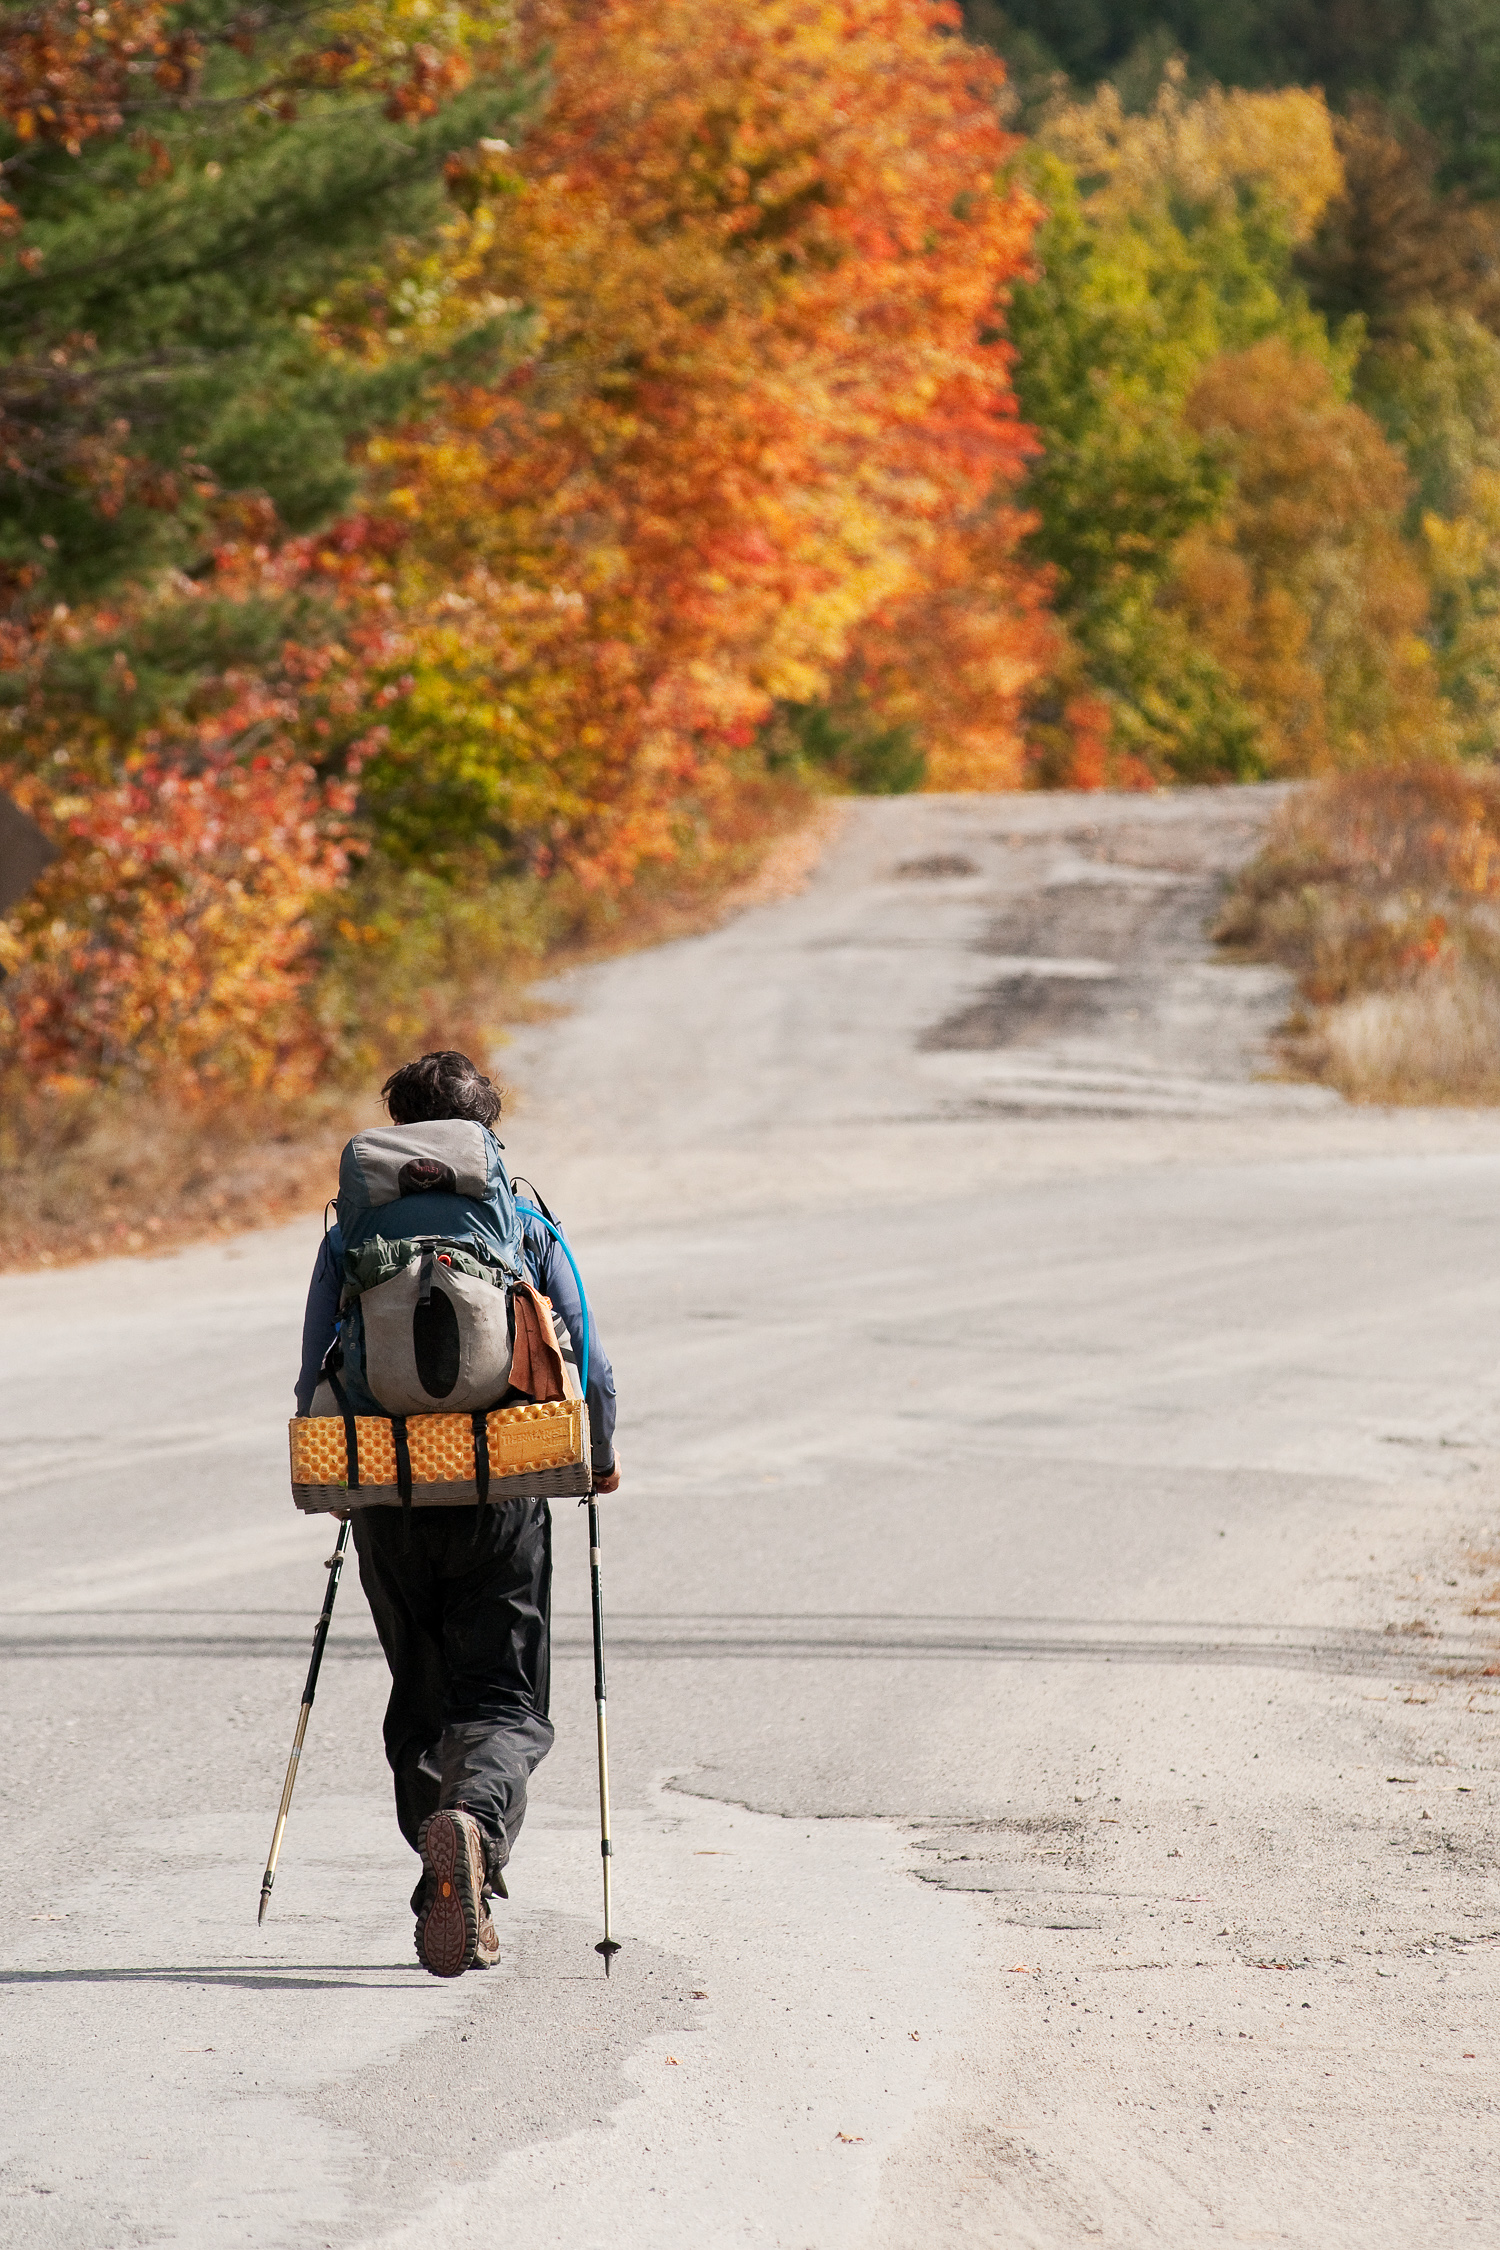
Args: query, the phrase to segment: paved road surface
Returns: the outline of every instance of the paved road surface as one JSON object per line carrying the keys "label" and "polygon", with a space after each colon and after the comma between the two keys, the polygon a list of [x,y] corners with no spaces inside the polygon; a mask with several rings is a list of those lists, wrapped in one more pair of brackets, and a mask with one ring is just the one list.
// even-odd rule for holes
{"label": "paved road surface", "polygon": [[1212,961],[1201,934],[1223,870],[1251,849],[1266,799],[1225,793],[1169,800],[904,800],[860,805],[808,890],[701,937],[580,974],[504,1060],[519,1090],[510,1150],[570,1221],[619,1365],[626,1488],[607,1513],[621,1958],[610,1986],[598,1975],[585,1563],[578,1519],[559,1511],[557,1750],[538,1778],[495,1973],[440,1985],[417,1970],[378,1740],[383,1671],[356,1583],[344,1593],[269,1925],[253,1909],[329,1535],[285,1500],[283,1419],[314,1222],[170,1256],[0,1283],[6,1550],[2,2242],[37,2250],[523,2243],[564,2250],[923,2250],[1276,2242],[1327,2250],[1499,2243],[1500,1930],[1495,1813],[1500,1700],[1500,1120],[1365,1112],[1256,1077],[1286,994],[1274,973]]}

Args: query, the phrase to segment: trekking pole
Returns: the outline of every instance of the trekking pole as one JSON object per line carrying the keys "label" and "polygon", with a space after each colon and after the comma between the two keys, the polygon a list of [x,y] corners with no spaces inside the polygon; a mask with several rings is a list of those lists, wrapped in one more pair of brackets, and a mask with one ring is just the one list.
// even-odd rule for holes
{"label": "trekking pole", "polygon": [[263,1924],[273,1884],[305,1735],[314,1697],[350,1532],[350,1518],[346,1517],[341,1524],[334,1552],[325,1561],[328,1578],[322,1610],[313,1636],[312,1653],[296,1730],[260,1894],[257,1926]]}
{"label": "trekking pole", "polygon": [[[613,1955],[621,1949],[611,1932],[611,1858],[605,1676],[600,1568],[600,1534],[597,1495],[592,1489],[587,1496],[594,1656],[604,1922],[604,1936],[595,1949],[602,1957],[608,1978]],[[536,1203],[517,1200],[517,1211],[544,1224],[568,1260],[578,1290],[581,1318],[580,1391],[587,1398],[590,1368],[590,1322],[587,1297],[575,1257],[558,1226],[539,1199]]]}
{"label": "trekking pole", "polygon": [[612,1848],[610,1829],[605,1675],[600,1567],[600,1528],[597,1496],[591,1491],[587,1498],[589,1534],[597,1731],[603,1895],[604,1936],[595,1949],[602,1957],[607,1978],[611,1970],[612,1956],[621,1949],[611,1935],[611,1870]]}

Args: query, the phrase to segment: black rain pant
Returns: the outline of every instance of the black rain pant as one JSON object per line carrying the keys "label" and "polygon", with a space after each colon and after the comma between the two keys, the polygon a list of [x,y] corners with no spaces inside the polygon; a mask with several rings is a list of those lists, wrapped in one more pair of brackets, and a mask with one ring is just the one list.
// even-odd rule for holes
{"label": "black rain pant", "polygon": [[352,1520],[361,1580],[393,1678],[383,1731],[401,1831],[415,1850],[422,1821],[438,1808],[468,1809],[484,1833],[490,1877],[504,1868],[525,1815],[527,1778],[549,1749],[551,1537],[550,1511],[546,1500],[523,1500],[496,1507],[416,1507],[411,1511],[408,1536],[401,1509],[380,1507],[355,1509]]}

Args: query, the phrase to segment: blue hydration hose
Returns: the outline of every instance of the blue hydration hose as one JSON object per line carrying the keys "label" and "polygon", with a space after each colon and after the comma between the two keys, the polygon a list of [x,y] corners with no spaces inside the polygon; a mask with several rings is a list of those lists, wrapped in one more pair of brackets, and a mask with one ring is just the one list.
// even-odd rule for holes
{"label": "blue hydration hose", "polygon": [[563,1251],[571,1268],[578,1289],[583,1325],[580,1376],[581,1388],[586,1398],[590,1365],[590,1323],[587,1299],[578,1266],[570,1247],[559,1229],[547,1215],[532,1204],[517,1199],[515,1207],[518,1212],[539,1220],[549,1231]]}

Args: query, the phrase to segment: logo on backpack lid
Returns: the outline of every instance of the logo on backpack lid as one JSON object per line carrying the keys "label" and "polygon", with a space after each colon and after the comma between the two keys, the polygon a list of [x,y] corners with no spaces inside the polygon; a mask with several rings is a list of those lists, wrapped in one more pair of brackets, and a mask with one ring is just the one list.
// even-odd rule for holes
{"label": "logo on backpack lid", "polygon": [[455,1172],[451,1166],[431,1157],[420,1157],[403,1164],[397,1174],[397,1188],[399,1197],[431,1192],[453,1194],[458,1192]]}

